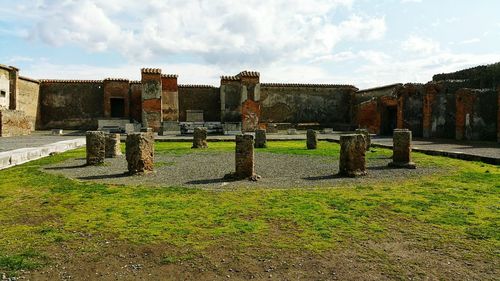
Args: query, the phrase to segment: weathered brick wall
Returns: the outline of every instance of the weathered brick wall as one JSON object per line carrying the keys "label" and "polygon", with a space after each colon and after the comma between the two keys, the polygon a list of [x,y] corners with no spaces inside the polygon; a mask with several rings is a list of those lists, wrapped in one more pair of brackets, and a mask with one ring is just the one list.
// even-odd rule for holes
{"label": "weathered brick wall", "polygon": [[424,97],[425,89],[424,85],[420,84],[405,84],[404,86],[398,89],[398,95],[401,100],[401,104],[402,124],[398,125],[399,128],[405,128],[411,130],[414,137],[423,137],[423,102]]}
{"label": "weathered brick wall", "polygon": [[234,77],[224,77],[221,79],[220,94],[219,100],[221,101],[221,118],[223,122],[241,122],[241,112],[243,100],[241,86],[239,78]]}
{"label": "weathered brick wall", "polygon": [[178,94],[177,75],[162,75],[162,115],[163,121],[179,121],[179,107]]}
{"label": "weathered brick wall", "polygon": [[0,107],[7,108],[9,108],[10,100],[10,77],[9,70],[6,68],[2,67],[2,65],[0,65],[0,92],[1,90],[0,99]]}
{"label": "weathered brick wall", "polygon": [[130,118],[134,121],[141,122],[142,120],[142,84],[138,81],[134,81],[130,83]]}
{"label": "weathered brick wall", "polygon": [[310,85],[270,84],[260,84],[261,122],[278,122],[303,123],[318,122],[325,126],[340,128],[350,127],[352,112],[352,100],[353,94],[357,89],[351,86],[335,85]]}
{"label": "weathered brick wall", "polygon": [[130,105],[129,93],[130,89],[130,85],[128,79],[104,79],[103,84],[104,98],[103,103],[104,117],[108,118],[112,117],[111,114],[111,98],[120,98],[124,100],[124,107],[123,118],[128,118],[130,114],[129,110],[130,108],[129,103]]}
{"label": "weathered brick wall", "polygon": [[97,118],[104,118],[103,103],[104,94],[102,81],[41,81],[40,88],[40,108],[41,112],[40,127],[42,129],[60,128],[65,129],[77,129],[86,130],[97,129]]}
{"label": "weathered brick wall", "polygon": [[186,110],[203,110],[204,114],[204,121],[213,121],[217,122],[221,121],[221,109],[219,88],[210,86],[196,85],[180,85],[178,89],[179,101],[179,121],[183,122],[186,121]]}
{"label": "weathered brick wall", "polygon": [[17,101],[17,105],[16,109],[24,112],[26,116],[29,120],[32,128],[36,128],[38,118],[40,117],[39,98],[40,84],[38,81],[29,79],[28,78],[20,77],[18,84]]}
{"label": "weathered brick wall", "polygon": [[23,135],[27,135],[31,133],[32,129],[32,123],[30,119],[25,114],[23,111],[13,110],[9,110],[5,109],[0,111],[0,137],[7,137]]}
{"label": "weathered brick wall", "polygon": [[160,130],[162,119],[162,105],[161,98],[162,92],[161,73],[161,69],[153,69],[145,68],[141,70],[142,94],[142,123],[144,127],[148,127],[153,129],[153,131],[157,132]]}
{"label": "weathered brick wall", "polygon": [[495,141],[496,138],[498,106],[497,101],[498,98],[497,91],[486,89],[482,90],[474,89],[459,89],[456,94],[456,139]]}
{"label": "weathered brick wall", "polygon": [[355,122],[358,128],[366,128],[370,133],[375,134],[380,134],[381,124],[381,115],[379,111],[377,99],[376,98],[363,102],[355,106],[356,115],[355,116]]}

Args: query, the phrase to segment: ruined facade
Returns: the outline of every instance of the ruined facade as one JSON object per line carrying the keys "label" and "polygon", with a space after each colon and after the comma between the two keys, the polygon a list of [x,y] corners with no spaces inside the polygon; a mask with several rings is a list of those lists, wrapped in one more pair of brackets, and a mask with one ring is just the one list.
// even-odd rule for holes
{"label": "ruined facade", "polygon": [[261,83],[259,72],[243,71],[233,76],[221,76],[219,87],[208,85],[179,85],[175,74],[164,74],[161,69],[142,68],[140,81],[132,81],[125,79],[108,78],[103,80],[35,80],[20,76],[18,68],[0,65],[0,133],[4,136],[26,134],[33,130],[60,129],[95,130],[103,124],[135,123],[139,126],[153,128],[157,133],[166,122],[218,122],[224,124],[240,123],[243,131],[254,131],[258,129],[285,129],[292,128],[305,129],[332,128],[336,130],[351,130],[364,127],[374,134],[390,135],[395,128],[409,128],[415,137],[446,138],[472,140],[500,140],[500,113],[498,104],[500,99],[500,63],[447,74],[434,75],[433,80],[426,84],[395,84],[363,90],[350,85],[317,84]]}

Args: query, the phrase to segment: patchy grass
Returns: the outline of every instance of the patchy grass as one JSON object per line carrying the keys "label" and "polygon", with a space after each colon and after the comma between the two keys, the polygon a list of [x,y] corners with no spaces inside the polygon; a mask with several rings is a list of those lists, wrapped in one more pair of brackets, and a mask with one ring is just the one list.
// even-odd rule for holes
{"label": "patchy grass", "polygon": [[[433,157],[415,153],[414,160],[421,166],[446,167],[441,174],[403,181],[396,184],[379,183],[354,187],[340,186],[319,189],[259,190],[240,189],[225,192],[178,188],[166,185],[160,188],[141,186],[118,186],[71,180],[63,177],[44,173],[40,166],[76,157],[84,157],[84,148],[29,163],[0,172],[0,223],[2,230],[0,237],[0,271],[12,272],[38,268],[50,261],[45,254],[58,245],[71,245],[76,242],[82,244],[74,250],[80,252],[99,252],[91,243],[105,239],[115,239],[129,243],[149,244],[164,243],[192,250],[186,255],[165,254],[160,263],[168,264],[191,259],[209,247],[223,242],[242,248],[251,246],[259,248],[307,250],[318,253],[333,249],[344,249],[368,241],[376,243],[398,235],[442,249],[459,248],[475,259],[498,260],[500,241],[500,169],[496,166],[439,157]],[[274,153],[339,157],[339,144],[320,142],[318,150],[306,150],[303,142],[268,142],[269,148],[256,150]],[[214,142],[206,150],[192,150],[189,143],[156,143],[156,152],[177,155],[188,153],[214,153],[234,150],[234,142]],[[368,158],[388,158],[392,153],[384,148],[367,153]]]}

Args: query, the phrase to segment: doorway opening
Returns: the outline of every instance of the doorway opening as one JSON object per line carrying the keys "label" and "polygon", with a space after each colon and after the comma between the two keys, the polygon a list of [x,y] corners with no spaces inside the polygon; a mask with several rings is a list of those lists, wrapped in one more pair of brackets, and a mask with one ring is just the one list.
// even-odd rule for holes
{"label": "doorway opening", "polygon": [[125,102],[123,98],[110,98],[111,113],[111,117],[114,118],[123,118],[125,114]]}
{"label": "doorway opening", "polygon": [[384,112],[383,112],[381,128],[381,134],[384,135],[391,135],[393,134],[393,130],[397,127],[397,106],[386,106]]}

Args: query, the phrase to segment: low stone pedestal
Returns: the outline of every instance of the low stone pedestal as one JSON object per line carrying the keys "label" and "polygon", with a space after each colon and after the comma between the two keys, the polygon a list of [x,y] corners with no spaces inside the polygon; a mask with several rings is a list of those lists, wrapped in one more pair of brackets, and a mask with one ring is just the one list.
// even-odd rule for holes
{"label": "low stone pedestal", "polygon": [[105,138],[105,157],[108,158],[114,158],[123,154],[121,152],[120,141],[120,134],[107,134]]}
{"label": "low stone pedestal", "polygon": [[153,171],[154,163],[154,137],[152,133],[133,133],[126,136],[126,158],[128,165],[128,170],[130,174],[139,174],[151,172]]}
{"label": "low stone pedestal", "polygon": [[340,160],[339,171],[338,175],[342,176],[351,177],[361,176],[366,175],[366,164],[365,155],[366,149],[365,138],[360,134],[348,134],[340,136],[340,143],[341,147],[340,152]]}
{"label": "low stone pedestal", "polygon": [[407,129],[395,129],[393,133],[393,161],[388,165],[391,167],[402,168],[415,169],[416,167],[415,163],[412,162],[411,156],[411,152],[412,132]]}
{"label": "low stone pedestal", "polygon": [[251,135],[236,135],[235,165],[235,173],[228,174],[223,178],[230,180],[237,180],[248,179],[254,181],[256,181],[261,178],[259,175],[255,174],[254,151],[254,137]]}
{"label": "low stone pedestal", "polygon": [[86,131],[86,161],[87,165],[96,165],[104,163],[105,155],[105,133],[101,131]]}
{"label": "low stone pedestal", "polygon": [[317,133],[316,131],[312,129],[308,129],[307,132],[307,139],[306,141],[307,149],[316,149],[317,147],[318,138],[317,137]]}
{"label": "low stone pedestal", "polygon": [[267,146],[266,130],[259,129],[255,131],[255,140],[254,147],[257,148],[266,148]]}
{"label": "low stone pedestal", "polygon": [[52,135],[63,135],[63,130],[61,129],[52,129],[51,132]]}
{"label": "low stone pedestal", "polygon": [[356,129],[355,132],[364,136],[366,145],[366,151],[369,151],[371,146],[371,137],[369,131],[366,129]]}
{"label": "low stone pedestal", "polygon": [[181,133],[180,132],[179,122],[175,121],[163,121],[158,134],[162,136],[172,135],[176,135]]}
{"label": "low stone pedestal", "polygon": [[192,148],[208,148],[207,139],[207,129],[202,127],[198,127],[194,129],[193,137],[193,141]]}

